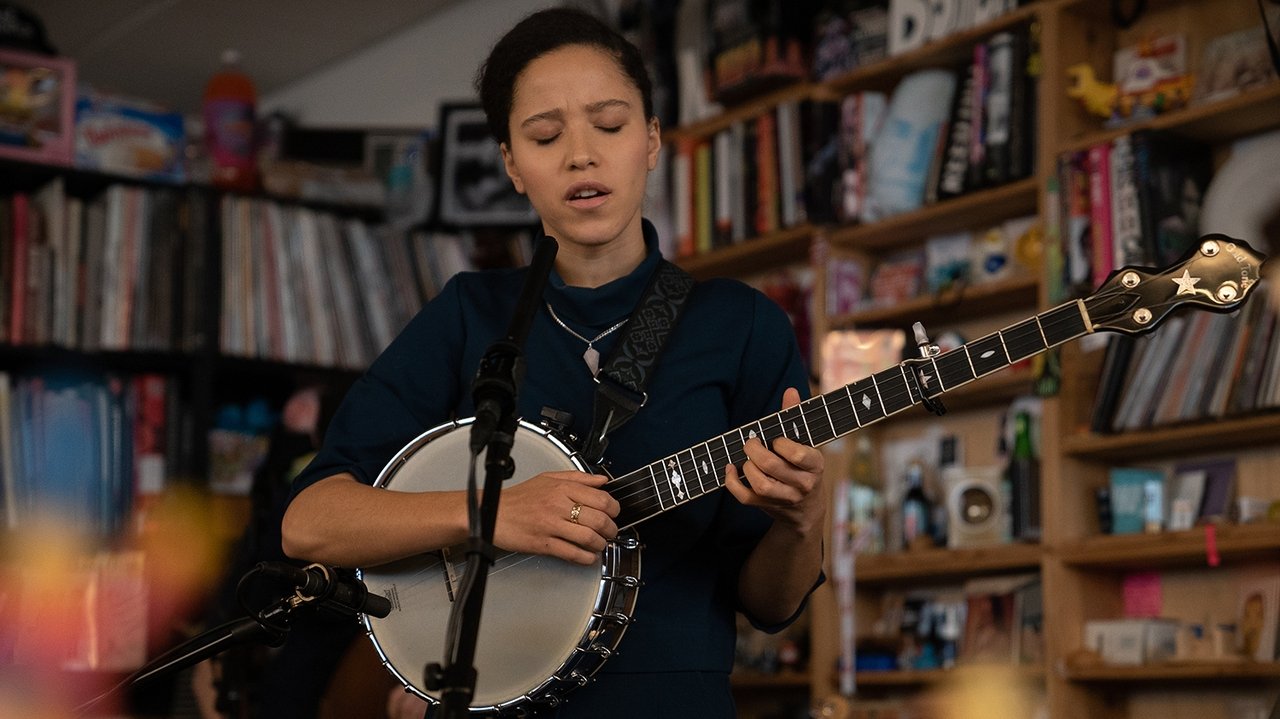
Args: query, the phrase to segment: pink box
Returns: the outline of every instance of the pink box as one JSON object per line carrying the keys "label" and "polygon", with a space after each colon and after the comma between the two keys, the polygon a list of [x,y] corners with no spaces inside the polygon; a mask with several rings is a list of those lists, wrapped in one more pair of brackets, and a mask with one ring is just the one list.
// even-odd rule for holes
{"label": "pink box", "polygon": [[0,49],[0,156],[27,161],[70,165],[73,157],[74,139],[74,109],[76,89],[76,65],[71,59]]}

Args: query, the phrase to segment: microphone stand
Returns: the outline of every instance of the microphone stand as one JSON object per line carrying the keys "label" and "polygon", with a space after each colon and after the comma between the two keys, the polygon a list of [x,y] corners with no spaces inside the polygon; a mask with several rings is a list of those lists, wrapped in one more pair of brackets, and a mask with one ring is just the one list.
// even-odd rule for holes
{"label": "microphone stand", "polygon": [[[473,475],[467,490],[471,530],[467,545],[467,568],[461,586],[461,596],[451,610],[444,664],[432,663],[425,668],[425,684],[429,689],[440,692],[441,718],[459,719],[468,715],[478,675],[474,663],[484,593],[490,566],[494,563],[493,534],[502,483],[515,472],[510,455],[517,427],[516,396],[524,374],[522,350],[541,299],[559,245],[553,238],[544,236],[535,251],[506,337],[493,343],[481,361],[473,387],[477,416],[471,427],[470,446],[473,464],[481,451],[485,451],[485,478],[483,495],[476,518]],[[431,718],[434,707],[429,704],[425,716]]]}

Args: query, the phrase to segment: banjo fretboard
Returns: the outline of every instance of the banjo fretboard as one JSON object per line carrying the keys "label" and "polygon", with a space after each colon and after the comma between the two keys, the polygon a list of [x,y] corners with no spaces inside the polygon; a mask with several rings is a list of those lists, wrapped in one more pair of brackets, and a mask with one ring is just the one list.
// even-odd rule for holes
{"label": "banjo fretboard", "polygon": [[723,434],[616,478],[606,487],[622,506],[617,525],[622,530],[724,486],[723,468],[730,463],[740,468],[746,459],[743,446],[750,438],[759,438],[768,446],[781,435],[814,448],[928,400],[1092,331],[1085,304],[1075,300],[934,357],[912,359]]}

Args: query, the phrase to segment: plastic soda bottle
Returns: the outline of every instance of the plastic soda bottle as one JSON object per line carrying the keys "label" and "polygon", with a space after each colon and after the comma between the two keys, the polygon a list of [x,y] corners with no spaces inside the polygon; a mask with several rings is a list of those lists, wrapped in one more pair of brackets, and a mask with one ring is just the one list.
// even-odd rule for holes
{"label": "plastic soda bottle", "polygon": [[203,115],[205,126],[205,139],[211,165],[211,182],[217,188],[247,192],[256,189],[257,175],[254,135],[257,96],[255,84],[239,67],[240,57],[238,51],[230,49],[223,52],[221,69],[211,77],[206,86],[203,97]]}

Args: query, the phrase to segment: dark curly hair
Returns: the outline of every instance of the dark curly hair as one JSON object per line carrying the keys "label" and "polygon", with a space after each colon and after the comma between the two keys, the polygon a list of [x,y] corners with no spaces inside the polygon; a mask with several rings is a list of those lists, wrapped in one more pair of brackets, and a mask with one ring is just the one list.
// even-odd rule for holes
{"label": "dark curly hair", "polygon": [[509,121],[516,79],[530,62],[550,52],[568,45],[584,45],[599,48],[616,59],[620,68],[632,81],[641,94],[646,118],[654,118],[652,84],[640,52],[634,45],[600,19],[584,11],[568,8],[553,8],[533,13],[521,21],[496,42],[477,74],[475,84],[491,132],[498,143],[510,143]]}

